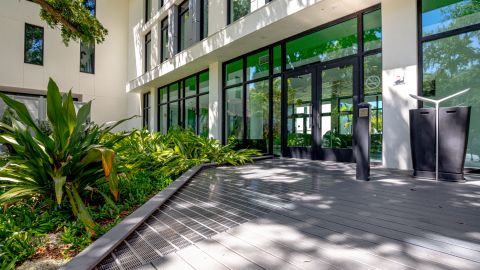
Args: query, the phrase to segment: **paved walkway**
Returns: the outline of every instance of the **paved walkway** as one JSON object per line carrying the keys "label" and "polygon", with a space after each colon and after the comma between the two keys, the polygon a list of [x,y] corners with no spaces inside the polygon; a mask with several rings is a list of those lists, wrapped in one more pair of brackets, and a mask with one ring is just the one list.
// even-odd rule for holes
{"label": "paved walkway", "polygon": [[336,163],[289,159],[277,159],[264,161],[241,167],[226,167],[204,170],[157,211],[128,238],[96,267],[100,269],[308,269],[480,269],[480,179],[471,178],[467,183],[451,183],[412,179],[404,172],[373,169],[371,182],[354,181],[355,172],[353,164]]}

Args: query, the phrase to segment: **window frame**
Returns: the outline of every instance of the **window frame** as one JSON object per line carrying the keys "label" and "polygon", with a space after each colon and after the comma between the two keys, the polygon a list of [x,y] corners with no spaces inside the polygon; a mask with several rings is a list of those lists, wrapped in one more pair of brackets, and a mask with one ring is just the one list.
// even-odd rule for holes
{"label": "window frame", "polygon": [[150,91],[142,94],[142,128],[145,129],[150,129],[150,120],[151,104],[150,99],[151,101],[151,93]]}
{"label": "window frame", "polygon": [[[151,46],[151,31],[150,31],[145,35],[144,44],[144,73],[146,73],[151,70],[151,69],[152,68],[147,65],[151,65],[151,47],[150,48],[150,55],[147,54],[147,46],[149,45]],[[148,62],[147,59],[150,58],[150,59]]]}
{"label": "window frame", "polygon": [[168,53],[168,49],[167,51],[165,51],[165,47],[163,46],[164,32],[165,30],[167,37],[166,44],[168,48],[169,43],[168,36],[168,25],[169,27],[168,21],[168,17],[162,20],[160,24],[161,28],[160,29],[160,61],[161,63],[168,60],[170,58]]}
{"label": "window frame", "polygon": [[[183,44],[184,48],[182,48],[182,41],[181,43],[182,37],[182,17],[185,13],[190,12],[190,0],[186,0],[184,1],[178,5],[178,44],[177,53],[179,53],[191,46],[193,43],[188,46],[188,47]],[[186,6],[186,8],[182,10],[182,6],[183,7]],[[191,18],[191,13],[190,16]]]}
{"label": "window frame", "polygon": [[[269,149],[273,152],[273,81],[281,77],[282,83],[281,91],[284,92],[284,75],[295,70],[299,70],[308,68],[318,65],[320,61],[300,66],[294,69],[287,69],[286,52],[286,44],[291,41],[347,21],[353,19],[357,18],[357,32],[358,36],[357,41],[357,52],[351,55],[326,61],[321,63],[326,64],[340,61],[343,59],[356,58],[359,63],[358,81],[361,94],[359,97],[362,101],[364,98],[364,69],[363,65],[365,57],[377,54],[382,54],[383,47],[373,49],[366,51],[364,49],[364,23],[363,25],[364,16],[377,10],[381,10],[381,4],[377,4],[372,6],[324,24],[318,26],[263,47],[231,59],[222,63],[222,90],[221,114],[223,120],[221,126],[221,141],[224,145],[227,141],[226,134],[226,104],[225,98],[227,89],[242,86],[243,100],[243,109],[244,141],[247,137],[247,133],[246,104],[246,88],[248,84],[264,80],[268,78],[270,83],[269,88]],[[251,80],[247,80],[247,57],[253,55],[265,50],[269,50],[269,75]],[[243,59],[243,82],[226,86],[226,65],[234,62]],[[274,63],[274,50],[276,46],[280,46],[281,56],[280,67],[280,71],[274,73],[275,68]],[[285,118],[284,111],[281,118]],[[282,125],[284,125],[284,119],[282,119]],[[281,134],[282,138],[286,134]],[[230,5],[227,10],[230,11]]]}
{"label": "window frame", "polygon": [[[26,64],[30,64],[34,65],[43,66],[44,64],[44,57],[45,37],[45,32],[43,27],[39,26],[33,24],[25,23],[24,30],[24,63]],[[29,62],[27,60],[27,28],[30,27],[40,29],[42,30],[42,36],[41,41],[42,39],[41,54],[41,64]]]}
{"label": "window frame", "polygon": [[[179,118],[177,123],[178,127],[185,128],[186,119],[185,114],[186,109],[185,104],[186,100],[195,99],[196,109],[196,120],[195,124],[196,126],[194,132],[199,136],[200,126],[200,96],[208,96],[210,92],[210,86],[208,92],[200,92],[200,75],[205,73],[209,73],[209,69],[206,69],[191,75],[183,78],[179,80],[157,88],[157,131],[160,132],[160,126],[162,122],[161,120],[160,109],[161,106],[166,106],[167,116],[167,122],[166,133],[172,127],[169,122],[170,118],[170,104],[177,102],[179,109]],[[196,93],[187,97],[185,95],[185,81],[193,77],[197,78],[196,79]],[[170,92],[170,87],[176,84],[178,85],[178,95],[174,97],[171,97]],[[165,102],[161,102],[161,95],[160,91],[165,88],[167,89],[167,98]]]}
{"label": "window frame", "polygon": [[[417,65],[418,63],[417,76],[418,79],[417,84],[417,95],[424,96],[423,85],[423,67],[424,69],[423,60],[423,44],[429,42],[434,41],[467,33],[480,30],[480,22],[475,24],[454,29],[443,32],[430,35],[423,37],[423,33],[422,4],[422,0],[417,0],[417,45],[418,43],[417,50]],[[423,108],[424,106],[423,101],[417,101],[418,107]]]}

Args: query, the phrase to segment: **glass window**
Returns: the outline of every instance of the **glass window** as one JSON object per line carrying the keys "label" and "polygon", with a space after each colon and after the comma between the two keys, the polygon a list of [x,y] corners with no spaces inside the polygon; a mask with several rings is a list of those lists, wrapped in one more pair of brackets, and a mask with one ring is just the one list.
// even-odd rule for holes
{"label": "glass window", "polygon": [[273,155],[281,155],[281,91],[282,87],[281,82],[281,77],[277,77],[273,79],[273,116],[273,128],[272,126],[273,132]]}
{"label": "glass window", "polygon": [[203,137],[208,137],[209,133],[209,95],[208,94],[199,96],[199,127],[198,134]]}
{"label": "glass window", "polygon": [[209,89],[209,73],[207,70],[206,72],[200,73],[199,78],[200,83],[199,84],[199,92],[200,94],[204,93],[208,93]]}
{"label": "glass window", "polygon": [[229,141],[243,141],[244,137],[244,130],[243,107],[243,95],[242,86],[226,89],[225,98],[225,107],[226,113],[225,117],[226,137]]}
{"label": "glass window", "polygon": [[253,80],[259,78],[265,77],[269,75],[269,69],[270,65],[269,64],[269,51],[268,49],[261,52],[251,55],[247,57],[247,80]]}
{"label": "glass window", "polygon": [[161,42],[161,48],[160,46],[161,52],[160,51],[161,58],[161,62],[162,62],[166,61],[169,57],[168,32],[168,19],[164,19],[161,23],[161,36],[160,34]]}
{"label": "glass window", "polygon": [[168,89],[167,87],[163,87],[159,89],[159,104],[166,103],[168,100]]}
{"label": "glass window", "polygon": [[327,28],[299,38],[286,43],[286,52],[287,68],[292,69],[307,64],[319,61],[326,61],[350,55],[357,53],[358,40],[357,35],[357,19],[352,19]]}
{"label": "glass window", "polygon": [[473,31],[462,34],[439,39],[423,43],[423,95],[438,99],[450,95],[456,92],[468,88],[472,89],[465,95],[459,96],[443,103],[443,106],[472,106],[469,137],[465,167],[480,167],[480,75],[480,31]]}
{"label": "glass window", "polygon": [[181,51],[187,48],[193,44],[192,33],[192,27],[191,14],[189,8],[189,1],[187,0],[180,5],[179,12],[180,23],[179,24],[179,51]]}
{"label": "glass window", "polygon": [[149,129],[149,125],[150,121],[149,122],[150,116],[150,107],[151,109],[150,102],[150,92],[143,94],[143,128],[148,129]]}
{"label": "glass window", "polygon": [[25,35],[24,62],[30,64],[43,65],[43,59],[44,37],[44,29],[41,27],[28,24],[25,24]]}
{"label": "glass window", "polygon": [[148,72],[151,68],[151,32],[150,32],[146,34],[145,39],[145,54],[144,58],[145,64],[145,72]]}
{"label": "glass window", "polygon": [[196,76],[193,76],[185,80],[184,84],[185,86],[185,97],[187,97],[192,96],[197,94]]}
{"label": "glass window", "polygon": [[174,83],[170,85],[169,86],[169,101],[173,101],[179,99],[179,90],[178,83]]}
{"label": "glass window", "polygon": [[321,112],[322,110],[321,124],[322,148],[352,148],[352,135],[353,113],[353,65],[345,66],[323,70],[321,80],[322,78]]}
{"label": "glass window", "polygon": [[288,91],[287,106],[287,146],[292,147],[310,147],[312,143],[312,74],[304,74],[303,75],[295,76],[288,78],[288,86],[287,93]]}
{"label": "glass window", "polygon": [[83,4],[84,8],[88,10],[92,16],[96,16],[96,0],[86,0],[82,2],[84,3]]}
{"label": "glass window", "polygon": [[185,128],[191,128],[195,133],[197,129],[196,127],[197,109],[196,98],[187,98],[189,99],[185,99]]}
{"label": "glass window", "polygon": [[273,47],[273,74],[276,74],[281,73],[282,69],[282,62],[281,47],[280,45]]}
{"label": "glass window", "polygon": [[159,117],[158,121],[159,121],[158,125],[159,129],[159,132],[164,134],[168,131],[167,116],[167,104],[166,104],[159,106]]}
{"label": "glass window", "polygon": [[161,6],[162,8],[164,4],[164,0],[158,0],[158,6],[160,10]]}
{"label": "glass window", "polygon": [[234,85],[243,82],[243,59],[239,59],[239,60],[233,62],[226,65],[225,68],[225,75],[226,73],[225,81],[226,86]]}
{"label": "glass window", "polygon": [[372,12],[368,13],[363,16],[363,25],[364,29],[363,32],[364,38],[363,36],[364,42],[364,51],[367,51],[379,48],[381,47],[382,38],[381,17],[381,10],[377,10]]}
{"label": "glass window", "polygon": [[246,15],[250,13],[251,7],[251,0],[230,0],[230,22],[233,22]]}
{"label": "glass window", "polygon": [[422,32],[423,36],[431,35],[480,23],[480,2],[473,0],[422,0]]}
{"label": "glass window", "polygon": [[383,125],[382,87],[382,54],[376,54],[374,55],[366,56],[364,59],[364,101],[370,103],[371,107],[371,160],[382,160],[382,147]]}
{"label": "glass window", "polygon": [[82,42],[80,44],[80,71],[86,73],[94,73],[95,53],[95,45],[91,44],[86,44]]}
{"label": "glass window", "polygon": [[246,104],[247,130],[247,142],[250,147],[261,151],[267,154],[269,145],[269,80],[265,80],[263,81],[247,84]]}
{"label": "glass window", "polygon": [[201,27],[202,27],[201,35],[201,39],[202,39],[208,36],[208,0],[203,0],[201,1],[202,15],[202,23]]}
{"label": "glass window", "polygon": [[148,22],[151,18],[152,0],[145,0],[145,22]]}
{"label": "glass window", "polygon": [[180,112],[180,108],[179,103],[180,102],[177,101],[169,103],[169,110],[168,125],[169,129],[171,128],[175,128],[179,126],[179,122],[181,118]]}

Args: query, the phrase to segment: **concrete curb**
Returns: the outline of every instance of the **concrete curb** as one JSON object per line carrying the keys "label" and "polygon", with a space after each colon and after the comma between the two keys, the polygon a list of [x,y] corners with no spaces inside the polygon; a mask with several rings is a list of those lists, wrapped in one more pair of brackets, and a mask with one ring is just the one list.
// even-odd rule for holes
{"label": "concrete curb", "polygon": [[[58,270],[91,270],[120,244],[157,209],[162,205],[173,195],[191,179],[203,169],[220,166],[224,164],[218,164],[212,163],[210,164],[199,165],[192,168],[183,174],[166,188],[161,191],[124,219],[124,220],[98,239],[70,261]],[[254,161],[256,161],[273,158],[270,156],[262,156],[253,158]]]}

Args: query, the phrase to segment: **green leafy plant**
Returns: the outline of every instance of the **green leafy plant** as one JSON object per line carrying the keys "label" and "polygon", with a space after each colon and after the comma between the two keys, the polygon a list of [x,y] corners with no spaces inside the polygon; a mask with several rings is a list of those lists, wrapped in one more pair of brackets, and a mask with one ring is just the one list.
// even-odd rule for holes
{"label": "green leafy plant", "polygon": [[206,138],[198,136],[190,129],[171,129],[168,133],[164,135],[157,133],[152,134],[146,130],[140,131],[135,131],[127,138],[121,141],[117,146],[119,157],[128,168],[132,170],[146,170],[154,172],[158,177],[176,177],[192,167],[204,163],[224,163],[234,165],[244,164],[252,161],[252,156],[261,154],[257,149],[248,149],[234,150],[233,142],[226,145],[219,144],[218,140]]}
{"label": "green leafy plant", "polygon": [[[108,183],[110,193],[114,200],[118,200],[120,193],[118,186],[118,179],[114,159],[115,153],[112,147],[127,135],[108,136],[108,140],[104,139],[111,130],[128,119],[101,126],[87,123],[91,108],[91,102],[87,103],[76,113],[71,92],[62,97],[56,84],[51,78],[48,84],[47,103],[47,114],[52,133],[48,135],[33,119],[24,104],[14,100],[5,95],[0,93],[0,97],[15,113],[15,117],[11,118],[12,124],[0,123],[0,142],[10,145],[12,150],[7,157],[7,164],[0,169],[0,188],[6,191],[0,195],[0,203],[7,205],[29,198],[44,199],[54,199],[59,206],[66,198],[73,213],[93,235],[95,225],[84,202],[88,200],[88,194],[93,191],[102,192],[96,188],[102,181]],[[101,194],[107,200],[108,194]]]}

